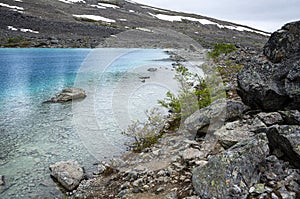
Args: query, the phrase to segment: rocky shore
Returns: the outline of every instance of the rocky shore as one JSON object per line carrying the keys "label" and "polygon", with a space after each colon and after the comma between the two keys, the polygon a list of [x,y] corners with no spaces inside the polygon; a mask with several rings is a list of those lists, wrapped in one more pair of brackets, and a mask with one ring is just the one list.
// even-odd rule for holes
{"label": "rocky shore", "polygon": [[[62,180],[72,182],[69,186],[61,183],[65,188],[67,195],[73,198],[108,198],[175,199],[179,198],[192,199],[231,198],[288,199],[295,199],[300,198],[300,114],[299,110],[300,88],[300,65],[299,61],[300,53],[300,21],[285,25],[281,30],[272,34],[264,49],[259,52],[247,49],[239,50],[222,58],[244,66],[237,74],[223,74],[227,83],[232,85],[225,88],[230,99],[215,100],[211,105],[196,112],[186,119],[183,125],[176,131],[166,131],[163,137],[153,147],[145,149],[142,153],[128,152],[119,159],[114,159],[109,162],[98,162],[98,170],[92,174],[79,175],[79,180],[69,180],[75,178],[71,171],[65,168]],[[64,167],[65,163],[60,163],[57,167]],[[84,171],[76,164],[77,170]],[[50,174],[57,179],[56,174]],[[225,63],[224,59],[221,63]]]}

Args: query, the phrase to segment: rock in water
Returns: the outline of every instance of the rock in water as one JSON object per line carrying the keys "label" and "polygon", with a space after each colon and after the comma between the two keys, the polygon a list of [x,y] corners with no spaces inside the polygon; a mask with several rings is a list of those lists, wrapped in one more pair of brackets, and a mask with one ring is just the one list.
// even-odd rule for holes
{"label": "rock in water", "polygon": [[193,182],[194,188],[198,195],[203,199],[220,198],[246,198],[248,191],[251,186],[259,181],[258,166],[262,163],[269,153],[268,143],[266,135],[262,133],[252,138],[246,139],[235,145],[222,154],[212,157],[205,166],[196,168],[193,172]]}
{"label": "rock in water", "polygon": [[45,101],[43,102],[46,103],[61,103],[73,100],[82,99],[86,97],[87,96],[84,90],[79,88],[67,88],[58,93],[53,97],[52,98]]}
{"label": "rock in water", "polygon": [[77,188],[80,183],[84,178],[85,177],[85,173],[83,167],[80,166],[77,161],[73,161],[69,160],[69,161],[62,162],[58,162],[52,165],[51,164],[49,168],[51,172],[51,174],[50,175],[58,181],[67,191],[71,191]]}
{"label": "rock in water", "polygon": [[150,68],[146,71],[153,72],[157,71],[157,68]]}
{"label": "rock in water", "polygon": [[286,109],[293,110],[300,110],[300,21],[285,25],[282,29],[272,34],[264,49],[265,56],[271,61],[266,60],[265,58],[255,59],[250,62],[242,69],[238,75],[238,93],[241,97],[244,103],[255,109],[260,109],[268,111],[273,111]]}
{"label": "rock in water", "polygon": [[5,185],[4,176],[0,175],[0,186],[1,186]]}

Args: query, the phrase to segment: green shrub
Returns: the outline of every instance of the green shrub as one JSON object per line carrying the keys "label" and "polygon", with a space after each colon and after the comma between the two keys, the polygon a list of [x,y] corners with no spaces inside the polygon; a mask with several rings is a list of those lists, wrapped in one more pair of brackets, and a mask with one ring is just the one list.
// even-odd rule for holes
{"label": "green shrub", "polygon": [[214,47],[213,51],[209,52],[208,54],[211,58],[215,58],[221,55],[221,54],[225,54],[225,55],[232,52],[236,51],[238,49],[232,44],[221,43],[219,44],[215,44]]}
{"label": "green shrub", "polygon": [[[177,66],[176,71],[175,79],[178,81],[180,86],[180,90],[177,96],[168,91],[164,100],[159,100],[158,103],[169,110],[172,113],[176,115],[175,120],[184,120],[196,111],[207,106],[211,103],[210,90],[206,84],[205,81],[200,78],[197,74],[193,74],[189,72],[187,68],[183,66]],[[198,84],[195,88],[191,82],[198,82]]]}
{"label": "green shrub", "polygon": [[21,37],[17,37],[13,38],[9,38],[7,41],[7,43],[11,44],[12,43],[18,43],[23,41],[23,38]]}
{"label": "green shrub", "polygon": [[135,142],[128,144],[128,145],[130,149],[136,152],[141,152],[145,149],[157,143],[158,139],[162,137],[165,124],[165,118],[164,118],[162,113],[156,108],[146,111],[147,119],[144,123],[138,120],[132,122],[125,131],[122,132],[122,134],[126,135],[133,138]]}

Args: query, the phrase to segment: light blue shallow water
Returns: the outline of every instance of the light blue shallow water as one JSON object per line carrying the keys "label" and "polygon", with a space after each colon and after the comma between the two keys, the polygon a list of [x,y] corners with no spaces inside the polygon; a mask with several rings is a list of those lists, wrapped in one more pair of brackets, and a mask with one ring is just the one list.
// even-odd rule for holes
{"label": "light blue shallow water", "polygon": [[[114,120],[119,124],[124,118],[120,98],[133,103],[126,106],[126,110],[132,110],[134,116],[135,110],[144,111],[146,101],[152,102],[163,96],[167,89],[159,79],[149,84],[141,83],[140,76],[152,76],[154,81],[156,75],[170,73],[171,63],[166,61],[157,61],[169,57],[161,50],[98,49],[97,51],[89,49],[0,49],[0,175],[4,175],[6,184],[0,188],[0,198],[29,198],[62,197],[61,193],[50,178],[48,168],[50,164],[59,161],[73,159],[82,164],[89,172],[96,171],[93,162],[122,153],[125,149],[123,142],[125,138],[121,136],[119,128],[124,126],[114,124]],[[43,104],[41,103],[62,89],[72,85],[86,87],[88,94],[93,97],[77,103],[55,104]],[[94,118],[99,128],[95,129],[88,125],[82,127],[84,133],[74,127],[74,114],[77,119],[77,124],[87,118]],[[81,118],[77,115],[85,115],[77,111],[76,107],[82,107],[86,109],[92,99],[93,115],[89,115],[91,111]],[[95,136],[92,131],[105,140],[98,140],[100,148],[91,147],[89,136]],[[155,65],[161,73],[149,73],[147,68]],[[139,85],[132,91],[132,85]],[[97,149],[102,153],[92,153]]]}

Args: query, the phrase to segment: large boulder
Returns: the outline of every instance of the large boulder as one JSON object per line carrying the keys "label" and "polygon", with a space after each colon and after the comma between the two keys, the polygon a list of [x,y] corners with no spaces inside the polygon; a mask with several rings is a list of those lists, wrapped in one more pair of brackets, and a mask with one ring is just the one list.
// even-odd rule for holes
{"label": "large boulder", "polygon": [[300,104],[300,40],[299,33],[300,21],[285,25],[282,29],[274,33],[273,33],[265,47],[264,52],[267,57],[271,61],[267,61],[265,57],[257,57],[248,63],[238,74],[238,93],[241,97],[244,103],[254,109],[261,109],[267,111],[273,111],[287,109],[291,109],[300,110]]}
{"label": "large boulder", "polygon": [[81,99],[85,98],[87,96],[85,91],[83,89],[77,88],[68,88],[64,89],[51,98],[43,102],[46,103],[61,103],[74,100]]}
{"label": "large boulder", "polygon": [[85,173],[83,167],[81,167],[77,161],[73,161],[69,160],[70,161],[66,161],[58,162],[52,165],[50,165],[49,170],[50,168],[51,173],[50,175],[61,185],[68,191],[71,191],[77,188],[80,183],[85,177]]}
{"label": "large boulder", "polygon": [[279,30],[273,33],[264,48],[264,53],[272,62],[277,63],[281,62],[283,60],[293,57],[298,54],[299,56],[300,50],[300,21],[295,22],[291,23],[285,25]]}
{"label": "large boulder", "polygon": [[243,140],[226,151],[222,154],[219,154],[211,158],[208,163],[204,166],[196,168],[193,172],[193,185],[195,190],[200,197],[204,199],[219,198],[246,198],[249,193],[249,190],[251,186],[259,182],[259,178],[260,178],[258,170],[260,164],[262,163],[269,153],[268,141],[266,135],[262,133],[257,135],[254,137]]}
{"label": "large boulder", "polygon": [[209,106],[201,109],[197,111],[187,118],[184,123],[184,129],[191,133],[192,134],[196,134],[200,131],[204,129],[214,131],[220,128],[224,123],[225,122],[233,121],[241,117],[245,111],[249,110],[249,108],[240,101],[227,99],[221,99],[214,102]]}
{"label": "large boulder", "polygon": [[297,168],[300,169],[300,126],[296,125],[275,125],[271,127],[270,127],[267,132],[267,136],[269,140],[270,146],[270,150],[278,156],[288,161]]}

